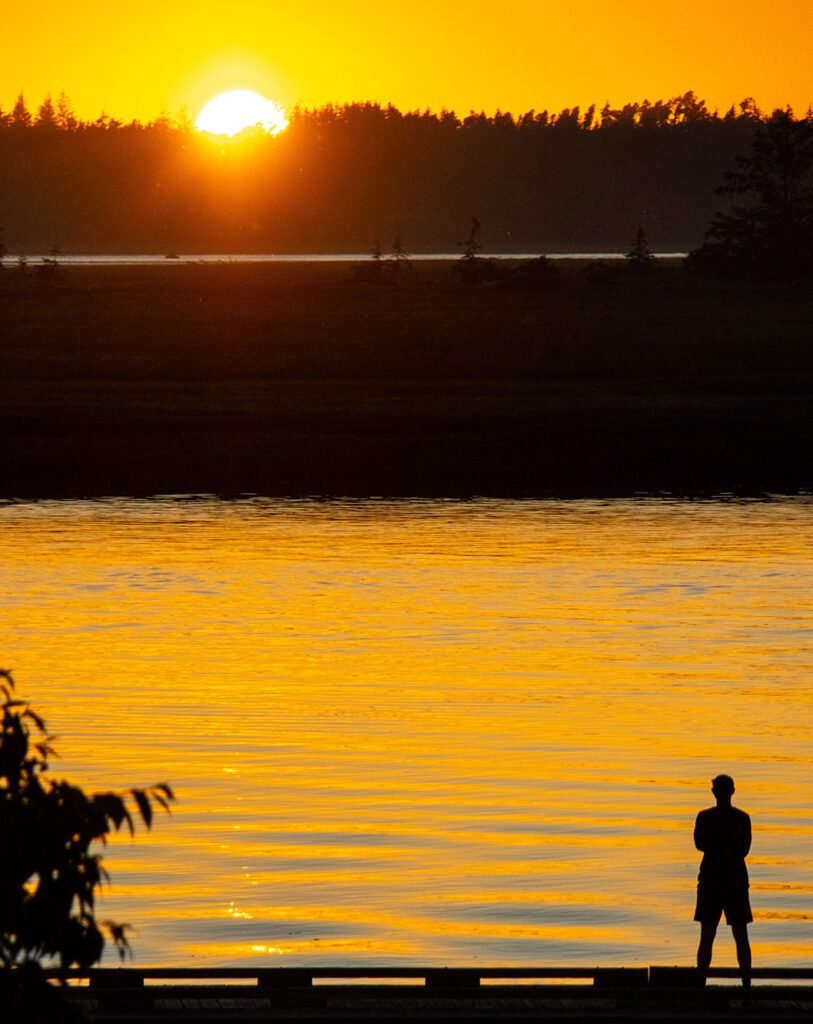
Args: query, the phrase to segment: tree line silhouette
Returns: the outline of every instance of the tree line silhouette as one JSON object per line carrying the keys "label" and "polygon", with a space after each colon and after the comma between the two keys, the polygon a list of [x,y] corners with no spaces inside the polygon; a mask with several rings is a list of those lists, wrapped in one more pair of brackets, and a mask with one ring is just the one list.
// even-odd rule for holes
{"label": "tree line silhouette", "polygon": [[[772,119],[749,98],[721,114],[689,91],[666,101],[628,103],[621,107],[530,111],[521,115],[410,111],[369,103],[292,110],[288,130],[275,137],[256,132],[232,145],[199,134],[187,118],[122,123],[104,114],[92,122],[78,119],[64,94],[30,111],[21,95],[9,111],[0,110],[0,224],[7,253],[78,252],[222,252],[369,251],[376,237],[399,237],[409,251],[453,251],[462,227],[475,215],[484,227],[478,241],[486,252],[624,251],[639,225],[656,251],[684,251],[697,246],[720,204],[713,191],[736,159],[749,151],[757,129]],[[793,123],[809,124],[812,114],[800,119],[787,114]]]}

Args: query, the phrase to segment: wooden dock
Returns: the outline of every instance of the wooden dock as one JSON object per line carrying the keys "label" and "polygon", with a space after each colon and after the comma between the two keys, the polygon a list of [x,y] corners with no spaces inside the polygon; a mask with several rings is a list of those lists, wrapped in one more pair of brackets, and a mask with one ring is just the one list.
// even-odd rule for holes
{"label": "wooden dock", "polygon": [[736,969],[712,969],[707,987],[699,987],[693,967],[653,967],[611,968],[354,968],[98,969],[70,972],[77,985],[71,996],[95,1023],[145,1024],[163,1021],[191,1024],[241,1024],[263,1020],[286,1024],[364,1024],[368,1022],[495,1022],[616,1022],[813,1021],[813,969],[754,968],[752,989],[742,989]]}

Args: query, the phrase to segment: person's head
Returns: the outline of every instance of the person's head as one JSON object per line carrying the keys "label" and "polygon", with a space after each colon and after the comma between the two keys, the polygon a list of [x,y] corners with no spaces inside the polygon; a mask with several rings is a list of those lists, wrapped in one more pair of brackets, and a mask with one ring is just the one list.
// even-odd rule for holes
{"label": "person's head", "polygon": [[735,790],[734,781],[728,774],[720,774],[713,779],[711,786],[712,792],[717,799],[723,801],[730,801]]}

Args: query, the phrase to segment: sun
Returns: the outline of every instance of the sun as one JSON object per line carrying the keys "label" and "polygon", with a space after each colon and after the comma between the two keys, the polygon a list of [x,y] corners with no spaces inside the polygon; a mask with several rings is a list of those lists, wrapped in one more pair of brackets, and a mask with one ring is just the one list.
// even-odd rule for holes
{"label": "sun", "polygon": [[199,131],[214,135],[233,137],[249,129],[258,129],[273,135],[279,134],[289,125],[283,109],[278,104],[256,92],[244,89],[236,89],[221,93],[206,103],[195,120],[195,126]]}

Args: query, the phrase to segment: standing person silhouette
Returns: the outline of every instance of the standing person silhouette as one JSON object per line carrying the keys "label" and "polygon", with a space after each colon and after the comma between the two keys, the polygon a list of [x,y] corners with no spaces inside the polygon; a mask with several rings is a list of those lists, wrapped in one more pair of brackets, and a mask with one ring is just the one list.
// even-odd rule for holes
{"label": "standing person silhouette", "polygon": [[751,822],[748,814],[732,805],[732,797],[735,790],[733,779],[722,773],[713,779],[711,788],[716,800],[716,806],[698,812],[694,831],[695,848],[703,852],[698,878],[697,901],[694,919],[701,924],[701,935],[697,955],[697,970],[703,985],[712,959],[712,948],[721,915],[725,912],[726,921],[732,930],[743,987],[751,987],[751,954],[747,926],[753,919],[749,899],[749,882],[745,859],[751,847]]}

